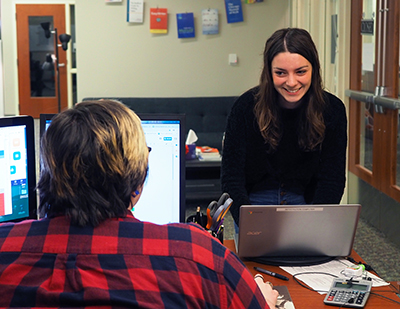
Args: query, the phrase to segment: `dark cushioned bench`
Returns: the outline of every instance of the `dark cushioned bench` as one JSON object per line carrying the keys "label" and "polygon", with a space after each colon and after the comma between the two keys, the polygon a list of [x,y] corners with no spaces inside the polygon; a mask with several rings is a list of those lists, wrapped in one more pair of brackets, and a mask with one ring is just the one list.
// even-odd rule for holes
{"label": "dark cushioned bench", "polygon": [[[114,99],[123,103],[137,113],[161,113],[186,114],[186,135],[189,129],[193,129],[198,137],[197,145],[202,146],[208,146],[220,149],[221,151],[223,133],[225,130],[226,120],[232,106],[237,97],[231,96],[220,96],[216,97],[162,97],[158,98],[136,97],[104,97],[101,99]],[[96,100],[101,98],[91,97],[83,100]]]}

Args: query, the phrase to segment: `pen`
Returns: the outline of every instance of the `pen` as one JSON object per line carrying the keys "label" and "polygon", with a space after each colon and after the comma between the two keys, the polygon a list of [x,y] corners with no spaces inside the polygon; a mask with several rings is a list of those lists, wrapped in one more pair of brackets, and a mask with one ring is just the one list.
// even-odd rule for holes
{"label": "pen", "polygon": [[256,267],[254,267],[254,269],[265,274],[278,278],[282,280],[284,280],[288,281],[289,279],[286,277],[282,275],[278,274],[274,272],[269,271],[262,268]]}

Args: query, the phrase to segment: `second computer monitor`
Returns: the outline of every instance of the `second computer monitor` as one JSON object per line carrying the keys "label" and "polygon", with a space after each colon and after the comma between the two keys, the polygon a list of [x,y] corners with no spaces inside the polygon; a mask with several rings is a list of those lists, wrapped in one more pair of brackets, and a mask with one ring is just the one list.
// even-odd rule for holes
{"label": "second computer monitor", "polygon": [[40,128],[40,138],[43,134],[47,129],[50,124],[52,119],[56,114],[40,114],[40,124],[39,122]]}
{"label": "second computer monitor", "polygon": [[28,116],[18,116],[14,117],[8,117],[0,118],[0,223],[11,221],[20,221],[26,219],[37,219],[37,197],[35,189],[36,185],[34,133],[34,122],[32,117]]}

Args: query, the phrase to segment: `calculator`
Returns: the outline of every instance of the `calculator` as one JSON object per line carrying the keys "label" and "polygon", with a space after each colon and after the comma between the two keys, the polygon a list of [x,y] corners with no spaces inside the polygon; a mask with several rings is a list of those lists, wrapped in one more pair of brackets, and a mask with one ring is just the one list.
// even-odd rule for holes
{"label": "calculator", "polygon": [[323,302],[327,305],[356,308],[363,308],[366,303],[370,293],[372,285],[372,281],[362,280],[351,280],[341,279],[334,279],[332,283],[331,287],[326,296]]}

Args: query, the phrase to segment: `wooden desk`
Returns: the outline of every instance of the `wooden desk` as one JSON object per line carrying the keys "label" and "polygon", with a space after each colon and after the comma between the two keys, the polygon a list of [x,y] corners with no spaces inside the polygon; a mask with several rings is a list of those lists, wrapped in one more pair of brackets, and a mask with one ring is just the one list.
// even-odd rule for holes
{"label": "wooden desk", "polygon": [[[247,261],[243,262],[254,276],[258,272],[254,270],[254,266],[258,266],[283,275],[289,278],[289,281],[284,281],[268,275],[264,275],[265,280],[269,280],[272,284],[277,286],[282,285],[286,285],[294,303],[296,309],[300,309],[304,308],[311,309],[328,308],[332,309],[336,307],[325,305],[323,302],[325,295],[321,295],[318,293],[307,289],[299,285],[292,277],[292,276],[281,269],[277,266],[271,266]],[[400,308],[400,305],[375,295],[371,294],[364,308],[369,309],[383,309]],[[372,292],[378,293],[384,296],[400,302],[400,298],[393,292],[387,292],[389,291],[393,291],[389,285],[384,287],[372,288]],[[224,240],[224,245],[234,252],[236,252],[234,242],[233,240]],[[363,261],[354,250],[351,256],[357,261]]]}

